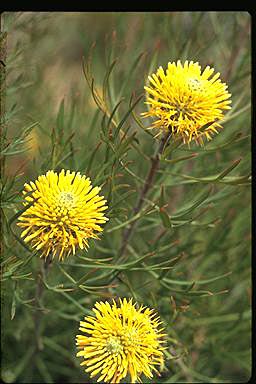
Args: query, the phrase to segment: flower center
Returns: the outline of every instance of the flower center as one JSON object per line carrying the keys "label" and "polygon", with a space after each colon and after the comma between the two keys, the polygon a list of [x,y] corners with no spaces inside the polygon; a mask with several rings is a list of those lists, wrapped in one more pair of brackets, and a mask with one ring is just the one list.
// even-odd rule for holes
{"label": "flower center", "polygon": [[116,354],[120,353],[123,349],[123,347],[119,338],[114,336],[111,336],[107,341],[106,345],[107,351],[111,353],[112,354]]}
{"label": "flower center", "polygon": [[194,78],[189,78],[187,82],[188,84],[189,89],[193,91],[202,91],[203,87],[203,82],[201,80]]}
{"label": "flower center", "polygon": [[74,199],[74,194],[70,192],[64,192],[64,191],[60,193],[59,197],[59,201],[60,205],[65,207],[66,208],[70,208],[74,205],[75,197]]}

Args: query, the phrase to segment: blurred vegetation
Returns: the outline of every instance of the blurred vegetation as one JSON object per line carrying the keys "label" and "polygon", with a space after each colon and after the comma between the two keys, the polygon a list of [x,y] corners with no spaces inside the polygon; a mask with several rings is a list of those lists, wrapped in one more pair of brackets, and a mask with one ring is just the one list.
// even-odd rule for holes
{"label": "blurred vegetation", "polygon": [[[133,297],[139,302],[157,309],[169,334],[165,368],[157,383],[191,382],[246,382],[251,374],[251,218],[251,196],[250,183],[251,161],[250,133],[251,69],[250,16],[247,12],[57,13],[4,13],[2,17],[3,29],[7,34],[5,114],[1,116],[2,132],[1,152],[2,170],[1,200],[2,222],[2,381],[9,383],[91,382],[76,359],[75,336],[78,332],[79,322],[97,301],[119,296]],[[202,66],[213,66],[227,84],[232,95],[232,110],[226,114],[223,130],[203,147],[171,144],[164,153],[153,187],[146,197],[141,212],[134,217],[133,210],[158,143],[145,128],[152,122],[139,116],[145,109],[143,87],[149,74],[157,68],[177,59],[198,61]],[[90,176],[94,185],[100,185],[109,204],[107,223],[100,241],[91,241],[88,253],[81,251],[63,263],[53,262],[46,273],[41,259],[20,241],[16,220],[22,208],[22,189],[25,182],[35,179],[49,169],[61,170],[62,168],[80,171]],[[128,244],[124,257],[120,259],[119,253],[125,228],[136,219],[136,229]]]}

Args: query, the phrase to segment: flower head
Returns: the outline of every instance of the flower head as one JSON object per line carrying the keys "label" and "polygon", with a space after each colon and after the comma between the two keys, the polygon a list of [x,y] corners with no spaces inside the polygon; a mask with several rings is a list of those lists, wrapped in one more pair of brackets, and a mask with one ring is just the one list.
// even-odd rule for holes
{"label": "flower head", "polygon": [[79,172],[73,172],[62,170],[59,174],[51,170],[44,175],[39,176],[35,183],[31,181],[29,184],[25,183],[23,193],[25,197],[24,205],[29,207],[19,217],[19,221],[18,225],[24,229],[21,235],[25,242],[30,242],[33,247],[42,251],[42,256],[47,257],[49,256],[63,259],[71,253],[75,254],[76,248],[80,247],[81,249],[88,248],[88,238],[98,238],[96,233],[102,231],[100,224],[104,223],[108,220],[104,215],[103,211],[107,209],[106,202],[103,196],[98,195],[100,188],[96,187],[92,188],[90,179],[85,176],[81,176]]}
{"label": "flower head", "polygon": [[119,305],[113,300],[112,306],[107,302],[96,303],[93,309],[95,316],[87,316],[80,324],[79,330],[85,334],[76,336],[76,344],[80,350],[76,356],[82,356],[85,360],[80,364],[86,366],[85,371],[90,373],[91,377],[99,375],[97,382],[101,381],[105,382],[118,383],[129,374],[132,383],[141,382],[140,375],[144,374],[148,379],[153,377],[152,371],[158,373],[156,366],[162,367],[164,362],[163,353],[164,347],[161,345],[165,342],[163,339],[164,334],[161,333],[163,329],[159,329],[160,321],[152,309],[141,306],[137,309],[131,298],[128,302],[125,298],[119,300]]}
{"label": "flower head", "polygon": [[149,81],[149,86],[144,87],[148,94],[146,104],[149,104],[149,111],[142,114],[145,117],[153,117],[157,119],[150,128],[157,128],[160,130],[159,134],[163,131],[169,131],[174,136],[182,138],[184,143],[189,143],[193,140],[203,145],[203,138],[210,140],[213,133],[218,133],[218,129],[222,128],[219,122],[223,117],[223,111],[231,108],[229,104],[231,103],[230,98],[231,94],[227,92],[227,85],[219,79],[219,72],[214,75],[214,69],[207,66],[201,73],[201,66],[197,63],[185,61],[184,65],[179,61],[169,63],[166,71],[160,66],[156,73],[148,77]]}

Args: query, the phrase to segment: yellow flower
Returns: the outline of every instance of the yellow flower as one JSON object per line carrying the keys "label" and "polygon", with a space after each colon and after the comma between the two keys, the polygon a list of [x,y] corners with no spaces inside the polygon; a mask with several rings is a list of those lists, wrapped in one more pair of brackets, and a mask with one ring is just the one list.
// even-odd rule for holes
{"label": "yellow flower", "polygon": [[87,335],[76,335],[76,344],[81,351],[77,352],[77,356],[82,356],[85,360],[80,364],[86,366],[85,372],[89,372],[91,377],[99,375],[97,382],[103,381],[104,382],[118,383],[129,374],[132,383],[141,382],[140,375],[143,374],[148,378],[153,378],[152,370],[158,374],[157,366],[163,367],[164,362],[163,353],[164,347],[161,345],[165,342],[163,339],[162,329],[158,328],[161,322],[153,310],[142,306],[137,310],[131,298],[128,302],[125,298],[119,300],[119,307],[114,300],[111,306],[108,302],[97,302],[93,310],[96,316],[89,316],[85,317],[85,321],[81,321],[79,330]]}
{"label": "yellow flower", "polygon": [[231,94],[227,92],[227,85],[219,79],[220,73],[213,75],[214,69],[207,66],[201,74],[201,66],[197,63],[185,61],[184,65],[179,61],[177,62],[168,63],[168,67],[165,74],[164,69],[160,66],[156,73],[148,77],[149,81],[149,86],[144,87],[147,92],[147,99],[146,104],[150,105],[148,112],[141,113],[145,117],[152,117],[157,119],[149,129],[156,128],[160,130],[158,134],[164,131],[171,132],[174,137],[181,137],[184,143],[189,143],[193,140],[203,145],[203,137],[211,141],[211,136],[221,128],[220,121],[223,117],[223,110],[230,109],[230,98]]}
{"label": "yellow flower", "polygon": [[24,185],[25,205],[30,205],[27,210],[20,215],[18,226],[25,228],[21,235],[25,242],[30,242],[33,247],[42,252],[42,256],[46,257],[51,256],[52,258],[57,257],[61,260],[70,255],[71,251],[75,255],[76,248],[80,247],[81,249],[88,248],[88,238],[98,238],[95,232],[101,232],[102,228],[99,226],[108,220],[102,211],[107,210],[106,201],[103,196],[97,195],[101,188],[97,187],[92,188],[90,179],[85,176],[81,176],[79,172],[71,172],[62,170],[59,174],[51,170],[44,175],[39,176],[37,180]]}

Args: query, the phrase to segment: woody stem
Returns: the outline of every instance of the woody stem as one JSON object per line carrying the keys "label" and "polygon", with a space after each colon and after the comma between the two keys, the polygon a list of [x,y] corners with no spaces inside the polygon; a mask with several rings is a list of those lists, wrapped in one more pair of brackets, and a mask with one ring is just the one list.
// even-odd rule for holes
{"label": "woody stem", "polygon": [[[145,198],[148,192],[152,187],[155,175],[159,167],[160,157],[162,153],[166,143],[171,135],[168,133],[162,138],[158,149],[155,155],[151,160],[151,166],[148,173],[143,186],[140,192],[138,200],[136,205],[133,211],[133,215],[138,214],[141,210]],[[129,241],[132,235],[136,225],[136,221],[133,221],[130,225],[123,233],[122,241],[120,249],[118,253],[119,261],[121,257],[122,258],[126,250]]]}

